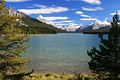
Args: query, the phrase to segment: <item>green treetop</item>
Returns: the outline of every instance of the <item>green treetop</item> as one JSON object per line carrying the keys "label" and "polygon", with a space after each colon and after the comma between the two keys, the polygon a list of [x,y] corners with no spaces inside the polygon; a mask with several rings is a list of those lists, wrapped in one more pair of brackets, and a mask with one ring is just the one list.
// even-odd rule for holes
{"label": "green treetop", "polygon": [[111,22],[112,28],[111,28],[107,38],[108,39],[104,38],[103,34],[99,34],[99,38],[101,39],[101,42],[99,46],[99,49],[96,49],[94,46],[89,52],[88,50],[88,54],[91,58],[90,62],[87,64],[89,64],[89,68],[93,71],[92,72],[102,75],[100,76],[105,76],[106,79],[104,80],[118,80],[118,76],[120,75],[120,34],[119,19],[119,15],[116,13],[113,17],[113,21]]}

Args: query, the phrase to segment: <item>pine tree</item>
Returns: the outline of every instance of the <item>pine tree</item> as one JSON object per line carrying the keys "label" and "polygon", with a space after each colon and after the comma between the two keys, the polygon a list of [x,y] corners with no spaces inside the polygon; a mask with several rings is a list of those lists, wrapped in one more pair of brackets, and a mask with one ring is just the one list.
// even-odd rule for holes
{"label": "pine tree", "polygon": [[110,79],[107,80],[118,80],[118,76],[120,75],[120,32],[119,19],[119,15],[116,13],[113,17],[113,21],[111,22],[112,28],[111,28],[107,38],[105,38],[103,34],[99,34],[99,38],[101,39],[101,42],[99,46],[99,49],[97,49],[94,47],[89,51],[87,52],[90,57],[91,57],[91,61],[87,64],[89,64],[89,68],[93,71],[92,72],[102,75],[100,76],[104,76]]}
{"label": "pine tree", "polygon": [[19,27],[18,28],[19,20],[21,20],[21,17],[20,16],[12,15],[9,14],[9,10],[4,6],[6,5],[4,0],[0,0],[0,80],[19,80],[24,79],[22,78],[26,75],[28,75],[32,72],[27,72],[26,64],[28,61],[28,60],[22,57],[21,54],[22,53],[27,49],[27,45],[26,47],[25,43],[28,42],[29,38],[28,39],[28,34],[24,34],[23,30]]}

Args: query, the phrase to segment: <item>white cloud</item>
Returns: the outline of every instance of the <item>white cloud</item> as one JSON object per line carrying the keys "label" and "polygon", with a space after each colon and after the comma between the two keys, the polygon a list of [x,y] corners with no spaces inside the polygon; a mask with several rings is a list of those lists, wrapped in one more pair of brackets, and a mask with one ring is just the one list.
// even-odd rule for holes
{"label": "white cloud", "polygon": [[36,7],[41,8],[47,8],[47,6],[43,5],[36,4],[32,4]]}
{"label": "white cloud", "polygon": [[81,11],[76,11],[76,14],[81,14],[79,15],[85,14]]}
{"label": "white cloud", "polygon": [[80,16],[85,17],[91,17],[91,16],[83,14]]}
{"label": "white cloud", "polygon": [[[66,8],[66,7],[60,7],[60,6],[52,6],[53,7],[41,6],[40,4],[39,7],[43,7],[39,9],[19,9],[18,11],[22,12],[29,15],[31,15],[31,14],[52,14],[52,13],[60,13],[60,12],[64,12],[69,10],[69,8]],[[43,8],[44,7],[44,8]]]}
{"label": "white cloud", "polygon": [[90,17],[90,16],[85,14],[81,11],[76,11],[76,14],[78,14],[83,17]]}
{"label": "white cloud", "polygon": [[101,1],[99,0],[80,0],[90,4],[95,5],[100,5],[101,3]]}
{"label": "white cloud", "polygon": [[63,20],[65,21],[60,21],[64,23],[70,23],[75,21],[73,20]]}
{"label": "white cloud", "polygon": [[76,11],[76,14],[78,14],[84,18],[82,18],[79,20],[86,21],[92,21],[99,20],[97,18],[93,18],[90,16],[83,13],[85,12],[80,11]]}
{"label": "white cloud", "polygon": [[55,26],[59,26],[68,25],[68,23],[73,22],[73,20],[69,20],[69,18],[68,17],[58,16],[60,17],[56,16],[58,17],[54,16],[45,17],[41,15],[39,15],[37,19],[45,23],[50,24]]}
{"label": "white cloud", "polygon": [[75,21],[71,20],[68,20],[58,21],[53,20],[49,21],[55,24],[59,24],[66,23],[71,23]]}
{"label": "white cloud", "polygon": [[52,23],[57,24],[62,24],[62,22],[57,22],[53,21]]}
{"label": "white cloud", "polygon": [[68,26],[70,24],[64,23],[61,23],[57,24],[54,25],[58,26]]}
{"label": "white cloud", "polygon": [[70,26],[77,26],[78,28],[78,24],[74,23],[69,23]]}
{"label": "white cloud", "polygon": [[88,21],[93,21],[97,20],[97,18],[93,18],[89,17],[91,18],[82,18],[79,20]]}
{"label": "white cloud", "polygon": [[102,7],[98,7],[92,8],[82,7],[82,10],[89,11],[93,11],[104,10]]}
{"label": "white cloud", "polygon": [[32,0],[4,0],[7,2],[21,2],[30,1]]}
{"label": "white cloud", "polygon": [[45,17],[43,18],[49,21],[60,20],[67,20],[69,18],[67,17]]}
{"label": "white cloud", "polygon": [[[116,12],[111,13],[109,14],[112,15],[112,16],[116,14]],[[120,15],[120,10],[119,11],[118,9],[117,14]]]}
{"label": "white cloud", "polygon": [[34,5],[27,6],[27,8],[32,8],[30,9],[37,8],[47,8],[48,6],[36,4],[32,4]]}
{"label": "white cloud", "polygon": [[72,20],[65,20],[61,21],[51,21],[49,22],[56,26],[62,26],[65,25],[63,26],[70,25],[68,24],[75,22]]}
{"label": "white cloud", "polygon": [[33,6],[27,6],[26,8],[27,8],[31,9],[35,7]]}

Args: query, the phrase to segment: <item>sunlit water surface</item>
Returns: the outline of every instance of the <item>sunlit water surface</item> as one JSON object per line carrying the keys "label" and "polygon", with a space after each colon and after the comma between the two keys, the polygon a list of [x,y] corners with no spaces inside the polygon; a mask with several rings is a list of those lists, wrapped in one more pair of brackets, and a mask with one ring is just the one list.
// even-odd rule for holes
{"label": "sunlit water surface", "polygon": [[87,54],[87,50],[90,50],[93,46],[97,47],[99,43],[100,39],[99,40],[98,35],[89,34],[71,33],[63,33],[59,34],[50,34],[36,35],[32,35],[31,39],[29,43],[30,47],[24,56],[31,59],[31,63],[30,61],[29,66],[30,69],[34,69],[35,71],[44,72],[88,72],[89,70],[88,63],[90,59],[90,58]]}

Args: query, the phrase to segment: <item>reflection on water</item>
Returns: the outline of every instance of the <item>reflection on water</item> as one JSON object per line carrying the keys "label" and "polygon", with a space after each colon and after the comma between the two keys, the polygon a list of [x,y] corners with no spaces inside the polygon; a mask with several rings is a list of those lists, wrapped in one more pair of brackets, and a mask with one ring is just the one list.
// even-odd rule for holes
{"label": "reflection on water", "polygon": [[46,72],[50,71],[55,72],[74,72],[89,71],[88,65],[89,57],[87,55],[87,50],[91,48],[93,47],[91,46],[97,46],[99,41],[98,36],[96,35],[91,35],[76,33],[72,33],[66,34],[68,33],[62,34],[56,34],[42,35],[33,35],[29,44],[31,46],[27,52],[24,56],[31,58],[30,67],[31,68],[35,69],[37,71],[41,71]]}

